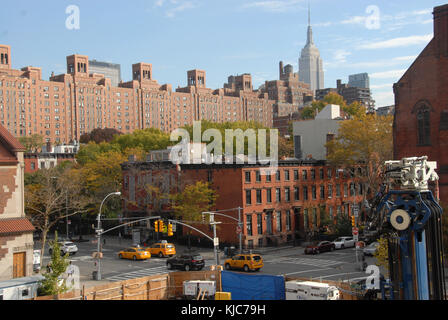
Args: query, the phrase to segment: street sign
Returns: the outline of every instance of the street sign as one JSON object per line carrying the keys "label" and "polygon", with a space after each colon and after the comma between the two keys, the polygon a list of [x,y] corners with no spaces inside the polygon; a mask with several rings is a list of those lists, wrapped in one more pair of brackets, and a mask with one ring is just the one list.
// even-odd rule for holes
{"label": "street sign", "polygon": [[358,240],[358,234],[357,234],[353,236],[353,240],[356,242],[358,242],[359,238]]}
{"label": "street sign", "polygon": [[243,231],[242,230],[240,226],[237,226],[236,229],[236,233],[239,234]]}
{"label": "street sign", "polygon": [[356,227],[352,229],[352,233],[355,237],[355,234],[357,237],[358,233],[358,227],[357,229]]}
{"label": "street sign", "polygon": [[218,246],[219,244],[219,238],[214,238],[214,246]]}

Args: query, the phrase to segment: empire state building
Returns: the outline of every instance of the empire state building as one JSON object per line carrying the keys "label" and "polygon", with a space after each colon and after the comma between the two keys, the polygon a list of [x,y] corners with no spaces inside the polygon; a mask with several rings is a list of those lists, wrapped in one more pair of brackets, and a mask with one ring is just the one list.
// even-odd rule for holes
{"label": "empire state building", "polygon": [[317,48],[314,43],[312,29],[310,21],[310,12],[308,18],[308,23],[307,42],[304,48],[302,49],[300,58],[299,59],[299,80],[304,82],[310,85],[311,90],[315,91],[315,90],[324,88],[324,81],[323,62],[320,56],[319,50]]}

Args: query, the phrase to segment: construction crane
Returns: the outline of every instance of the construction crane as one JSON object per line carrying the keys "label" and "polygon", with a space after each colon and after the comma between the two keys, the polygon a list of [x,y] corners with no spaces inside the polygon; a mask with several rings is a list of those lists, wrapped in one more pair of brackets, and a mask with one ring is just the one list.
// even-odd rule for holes
{"label": "construction crane", "polygon": [[421,157],[404,158],[399,161],[385,161],[385,181],[380,190],[373,201],[368,217],[368,227],[377,229],[377,236],[382,236],[387,239],[388,246],[389,280],[389,299],[412,300],[445,300],[446,289],[444,280],[442,230],[442,210],[429,187],[429,181],[438,181],[438,176],[435,170],[438,163],[429,161],[425,155]]}

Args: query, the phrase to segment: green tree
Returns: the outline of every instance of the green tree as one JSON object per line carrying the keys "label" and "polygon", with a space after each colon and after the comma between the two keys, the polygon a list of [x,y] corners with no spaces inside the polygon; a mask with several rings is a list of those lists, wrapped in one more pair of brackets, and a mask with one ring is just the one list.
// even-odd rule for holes
{"label": "green tree", "polygon": [[346,214],[342,214],[337,216],[336,221],[335,232],[337,236],[346,236],[352,234],[352,230],[351,219]]}
{"label": "green tree", "polygon": [[30,136],[20,137],[18,138],[19,142],[25,147],[27,152],[38,152],[39,149],[45,144],[44,139],[44,137],[38,134],[34,134]]}
{"label": "green tree", "polygon": [[359,116],[366,113],[366,108],[356,101],[349,105],[348,106],[346,102],[341,95],[331,92],[325,96],[323,100],[313,101],[311,106],[306,107],[302,109],[301,114],[302,119],[314,119],[317,114],[324,109],[325,106],[329,104],[339,105],[342,111],[348,115],[352,117]]}
{"label": "green tree", "polygon": [[58,243],[58,237],[56,231],[54,241],[51,241],[50,245],[52,246],[53,250],[52,249],[51,260],[47,267],[47,272],[43,274],[44,279],[40,281],[40,285],[39,290],[41,295],[45,296],[50,295],[55,295],[63,293],[69,290],[66,284],[66,280],[61,278],[65,272],[70,263],[68,259],[68,253],[61,255],[60,243]]}
{"label": "green tree", "polygon": [[122,135],[122,132],[119,131],[113,128],[96,128],[91,131],[91,132],[81,135],[80,139],[80,143],[88,143],[92,141],[98,144],[102,142],[111,142],[114,138],[114,136],[118,135]]}

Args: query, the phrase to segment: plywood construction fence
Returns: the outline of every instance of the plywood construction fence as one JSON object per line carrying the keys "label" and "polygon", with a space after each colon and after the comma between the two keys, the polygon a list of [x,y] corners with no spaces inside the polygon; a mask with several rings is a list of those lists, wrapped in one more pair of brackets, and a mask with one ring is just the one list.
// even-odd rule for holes
{"label": "plywood construction fence", "polygon": [[32,300],[166,300],[168,291],[169,278],[169,274],[162,274],[160,275],[156,275],[128,280],[87,288],[83,287],[82,290],[76,290],[63,294],[52,296],[37,297]]}

